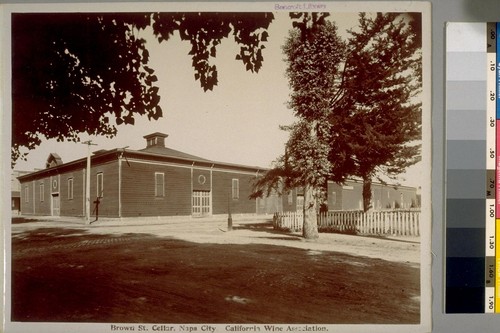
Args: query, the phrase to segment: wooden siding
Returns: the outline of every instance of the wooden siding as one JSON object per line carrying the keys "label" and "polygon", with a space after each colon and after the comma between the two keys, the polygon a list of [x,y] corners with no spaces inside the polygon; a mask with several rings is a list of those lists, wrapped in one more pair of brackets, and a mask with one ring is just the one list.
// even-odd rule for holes
{"label": "wooden siding", "polygon": [[[21,212],[22,214],[31,215],[51,215],[51,177],[46,177],[36,180],[31,180],[27,182],[21,182],[21,189],[20,200]],[[26,202],[26,187],[28,190],[28,202]],[[43,199],[42,201],[41,192],[43,188]],[[41,184],[44,184],[42,189]]]}
{"label": "wooden siding", "polygon": [[[98,213],[100,217],[118,217],[119,198],[118,171],[118,162],[117,160],[91,166],[90,187],[90,203],[91,207],[90,210],[91,216],[96,217],[96,207],[94,203],[99,195],[102,195],[98,209]],[[101,172],[103,176],[103,189],[102,193],[97,193],[97,174],[100,174]],[[82,192],[85,198],[85,188]],[[82,186],[86,182],[82,180]],[[84,174],[83,177],[87,177]]]}
{"label": "wooden siding", "polygon": [[[342,210],[343,204],[343,193],[342,186],[336,183],[333,183],[329,182],[328,185],[327,202],[328,206],[328,210]],[[356,204],[357,206],[357,201]]]}
{"label": "wooden siding", "polygon": [[273,214],[277,212],[282,212],[283,210],[283,201],[284,203],[283,197],[282,197],[277,194],[273,193],[274,194],[271,194],[267,197],[265,196],[261,198],[257,198],[257,214]]}
{"label": "wooden siding", "polygon": [[[231,211],[233,214],[246,213],[256,213],[257,209],[256,201],[249,199],[252,189],[252,185],[255,179],[255,175],[242,173],[226,172],[218,170],[213,170],[213,186],[212,184],[213,191],[213,214],[228,214],[228,199],[231,206]],[[239,199],[232,199],[231,195],[232,185],[232,179],[239,179]]]}
{"label": "wooden siding", "polygon": [[[143,163],[129,160],[128,164],[123,160],[122,165],[122,216],[186,216],[191,215],[191,197],[192,193],[191,186],[191,167],[179,167],[157,163]],[[155,197],[155,172],[165,173],[165,195],[162,197]]]}
{"label": "wooden siding", "polygon": [[[377,184],[372,184],[372,204],[373,208],[378,210],[382,209],[397,208],[410,208],[413,204],[417,203],[416,189],[403,186],[398,187],[394,186]],[[343,186],[332,182],[328,182],[328,210],[363,210],[362,187],[363,185],[361,181],[347,181]]]}
{"label": "wooden siding", "polygon": [[[21,182],[20,185],[20,208],[21,214],[33,214],[33,207],[32,203],[33,197],[29,194],[33,192],[32,186],[32,182],[30,181],[28,182]],[[28,193],[28,202],[26,199],[26,193]]]}
{"label": "wooden siding", "polygon": [[[257,170],[233,165],[226,166],[197,162],[164,160],[154,159],[143,159],[130,156],[121,160],[118,154],[101,154],[92,157],[90,192],[91,214],[95,218],[96,208],[95,202],[98,196],[97,175],[103,173],[103,192],[99,204],[99,217],[177,216],[191,216],[193,212],[193,192],[209,192],[210,205],[209,214],[228,214],[228,199],[229,197],[233,214],[256,213],[258,208],[255,200],[248,200]],[[85,196],[86,186],[85,161],[81,159],[61,166],[35,172],[25,178],[21,191],[21,208],[23,214],[52,214],[52,200],[56,195],[60,202],[60,216],[85,216]],[[164,188],[163,195],[156,195],[155,181],[159,172],[164,175]],[[239,198],[231,199],[232,179],[238,179]],[[44,201],[40,204],[39,184],[42,180],[44,184]],[[283,206],[283,197],[272,199],[273,206]],[[69,196],[68,179],[73,179],[73,197]],[[29,202],[25,204],[25,186],[29,187]],[[54,178],[58,180],[56,188],[52,188]]]}
{"label": "wooden siding", "polygon": [[[76,170],[72,172],[68,172],[61,174],[60,189],[61,213],[62,216],[85,216],[85,174],[83,170]],[[73,197],[70,199],[69,194],[68,181],[69,179],[73,179]]]}
{"label": "wooden siding", "polygon": [[[282,211],[296,211],[296,207],[297,201],[296,196],[297,198],[297,190],[291,190],[290,192],[285,194],[281,197],[282,205],[283,206]],[[289,200],[289,194],[291,197],[291,203]]]}
{"label": "wooden siding", "polygon": [[[60,210],[58,215],[67,216],[84,216],[85,212],[85,172],[81,169],[66,171],[60,174],[55,173],[45,176],[42,175],[21,183],[21,213],[27,215],[53,215],[53,203],[54,197],[58,197]],[[102,172],[104,176],[104,188],[106,192],[105,197],[101,201],[99,208],[99,216],[118,217],[118,164],[115,160],[110,162],[93,165],[91,168],[91,214],[94,209],[93,202],[97,198],[96,179],[96,174]],[[73,178],[73,199],[68,198],[68,187],[67,182],[69,178]],[[25,202],[25,188],[28,187],[30,199],[28,203]],[[42,182],[44,194],[42,202],[40,194]]]}
{"label": "wooden siding", "polygon": [[297,189],[293,189],[287,193],[279,195],[273,191],[267,198],[266,196],[257,199],[257,214],[274,214],[278,212],[295,212],[297,208]]}
{"label": "wooden siding", "polygon": [[211,189],[211,171],[206,169],[198,169],[194,166],[193,170],[192,187],[193,191],[210,191]]}
{"label": "wooden siding", "polygon": [[[51,207],[52,193],[57,193],[58,187],[58,180],[57,176],[54,176],[49,179],[44,179],[35,181],[35,214],[40,215],[52,215]],[[55,181],[56,188],[52,189],[51,182]],[[43,202],[41,199],[41,193],[42,189],[41,184],[43,184]]]}

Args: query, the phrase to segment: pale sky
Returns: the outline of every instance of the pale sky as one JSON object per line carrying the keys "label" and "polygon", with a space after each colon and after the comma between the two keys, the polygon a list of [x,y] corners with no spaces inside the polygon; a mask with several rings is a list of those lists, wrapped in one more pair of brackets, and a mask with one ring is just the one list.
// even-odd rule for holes
{"label": "pale sky", "polygon": [[[156,121],[136,117],[135,124],[118,126],[118,135],[114,138],[80,136],[83,141],[91,139],[96,145],[91,150],[110,149],[128,146],[135,150],[145,148],[143,136],[155,132],[162,132],[169,135],[165,142],[168,147],[215,161],[248,165],[268,168],[275,159],[283,153],[288,134],[278,128],[294,121],[293,113],[286,105],[290,92],[285,74],[286,66],[281,48],[292,25],[287,12],[275,13],[275,19],[271,24],[269,30],[269,39],[263,52],[264,61],[261,70],[257,74],[246,71],[243,64],[234,58],[240,48],[231,38],[223,40],[217,51],[217,55],[213,62],[217,65],[219,84],[211,91],[204,92],[198,81],[194,81],[194,72],[189,54],[190,43],[181,41],[177,35],[166,42],[159,44],[144,32],[144,37],[148,39],[148,48],[150,52],[150,67],[154,68],[159,81],[160,92],[163,117]],[[36,168],[43,168],[49,154],[55,152],[62,158],[63,162],[69,162],[86,156],[87,147],[81,143],[61,142],[54,140],[44,140],[43,144],[29,152],[27,161],[18,160],[15,170],[32,170]],[[331,19],[337,22],[341,35],[345,34],[346,29],[357,23],[357,13],[342,13],[338,15],[333,14]],[[414,166],[407,176],[408,180],[420,178],[420,169]],[[418,183],[406,181],[402,184]]]}
{"label": "pale sky", "polygon": [[[161,99],[160,104],[163,110],[163,117],[156,121],[149,121],[146,117],[136,118],[135,125],[121,125],[115,138],[80,136],[83,142],[90,138],[96,145],[93,150],[114,148],[128,146],[132,149],[141,149],[145,147],[144,135],[158,131],[169,135],[165,142],[168,147],[205,158],[217,161],[267,167],[283,150],[287,134],[279,129],[279,125],[290,124],[294,119],[291,111],[286,106],[289,93],[288,83],[284,75],[285,69],[281,47],[291,22],[286,15],[277,15],[269,30],[269,40],[263,53],[264,61],[262,69],[257,74],[246,71],[244,65],[234,59],[239,49],[238,45],[230,39],[223,40],[217,51],[217,57],[212,61],[217,65],[219,84],[211,91],[204,92],[198,81],[194,81],[194,72],[189,54],[190,46],[189,42],[181,42],[177,35],[167,42],[159,44],[152,38],[148,38],[148,47],[151,56],[150,65],[156,72]],[[37,149],[29,152],[28,161],[18,161],[15,169],[26,170],[43,167],[46,159],[51,152],[57,152],[65,162],[86,156],[87,147],[80,143],[56,142],[56,140],[46,140]]]}

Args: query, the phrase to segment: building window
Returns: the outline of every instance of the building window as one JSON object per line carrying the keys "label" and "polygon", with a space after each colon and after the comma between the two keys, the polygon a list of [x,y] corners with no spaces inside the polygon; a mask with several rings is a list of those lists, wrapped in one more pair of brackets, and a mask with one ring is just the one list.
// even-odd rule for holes
{"label": "building window", "polygon": [[291,191],[289,191],[288,196],[288,204],[291,205],[293,204],[293,192]]}
{"label": "building window", "polygon": [[29,187],[27,186],[25,186],[25,192],[24,190],[25,194],[25,202],[29,202]]}
{"label": "building window", "polygon": [[97,197],[102,198],[103,196],[103,174],[102,172],[97,174]]}
{"label": "building window", "polygon": [[44,183],[40,183],[40,202],[43,202],[44,200]]}
{"label": "building window", "polygon": [[300,212],[301,211],[303,210],[304,206],[304,196],[302,195],[297,195],[296,202],[296,211]]}
{"label": "building window", "polygon": [[148,146],[152,146],[157,144],[157,137],[154,137],[147,140],[147,142]]}
{"label": "building window", "polygon": [[333,191],[331,194],[331,204],[334,205],[337,203],[337,192]]}
{"label": "building window", "polygon": [[155,196],[158,197],[164,197],[165,195],[164,177],[164,173],[157,173],[159,172],[155,173]]}
{"label": "building window", "polygon": [[239,199],[239,179],[232,179],[232,199]]}
{"label": "building window", "polygon": [[73,199],[73,178],[68,178],[68,199]]}

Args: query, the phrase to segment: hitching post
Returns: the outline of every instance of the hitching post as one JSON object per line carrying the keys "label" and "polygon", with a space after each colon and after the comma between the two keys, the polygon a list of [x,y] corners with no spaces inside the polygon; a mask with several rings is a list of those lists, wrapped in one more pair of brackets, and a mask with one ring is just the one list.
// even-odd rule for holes
{"label": "hitching post", "polygon": [[231,209],[230,200],[230,196],[228,193],[228,223],[227,230],[230,231],[232,230],[232,222]]}

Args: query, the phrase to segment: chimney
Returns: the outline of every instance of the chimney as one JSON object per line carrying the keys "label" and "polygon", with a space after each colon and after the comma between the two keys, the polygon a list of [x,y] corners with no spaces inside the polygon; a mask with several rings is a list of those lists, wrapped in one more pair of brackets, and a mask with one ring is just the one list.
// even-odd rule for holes
{"label": "chimney", "polygon": [[168,135],[163,133],[157,132],[144,136],[147,142],[147,144],[146,148],[155,147],[160,147],[164,148],[165,146],[165,140],[168,136]]}

